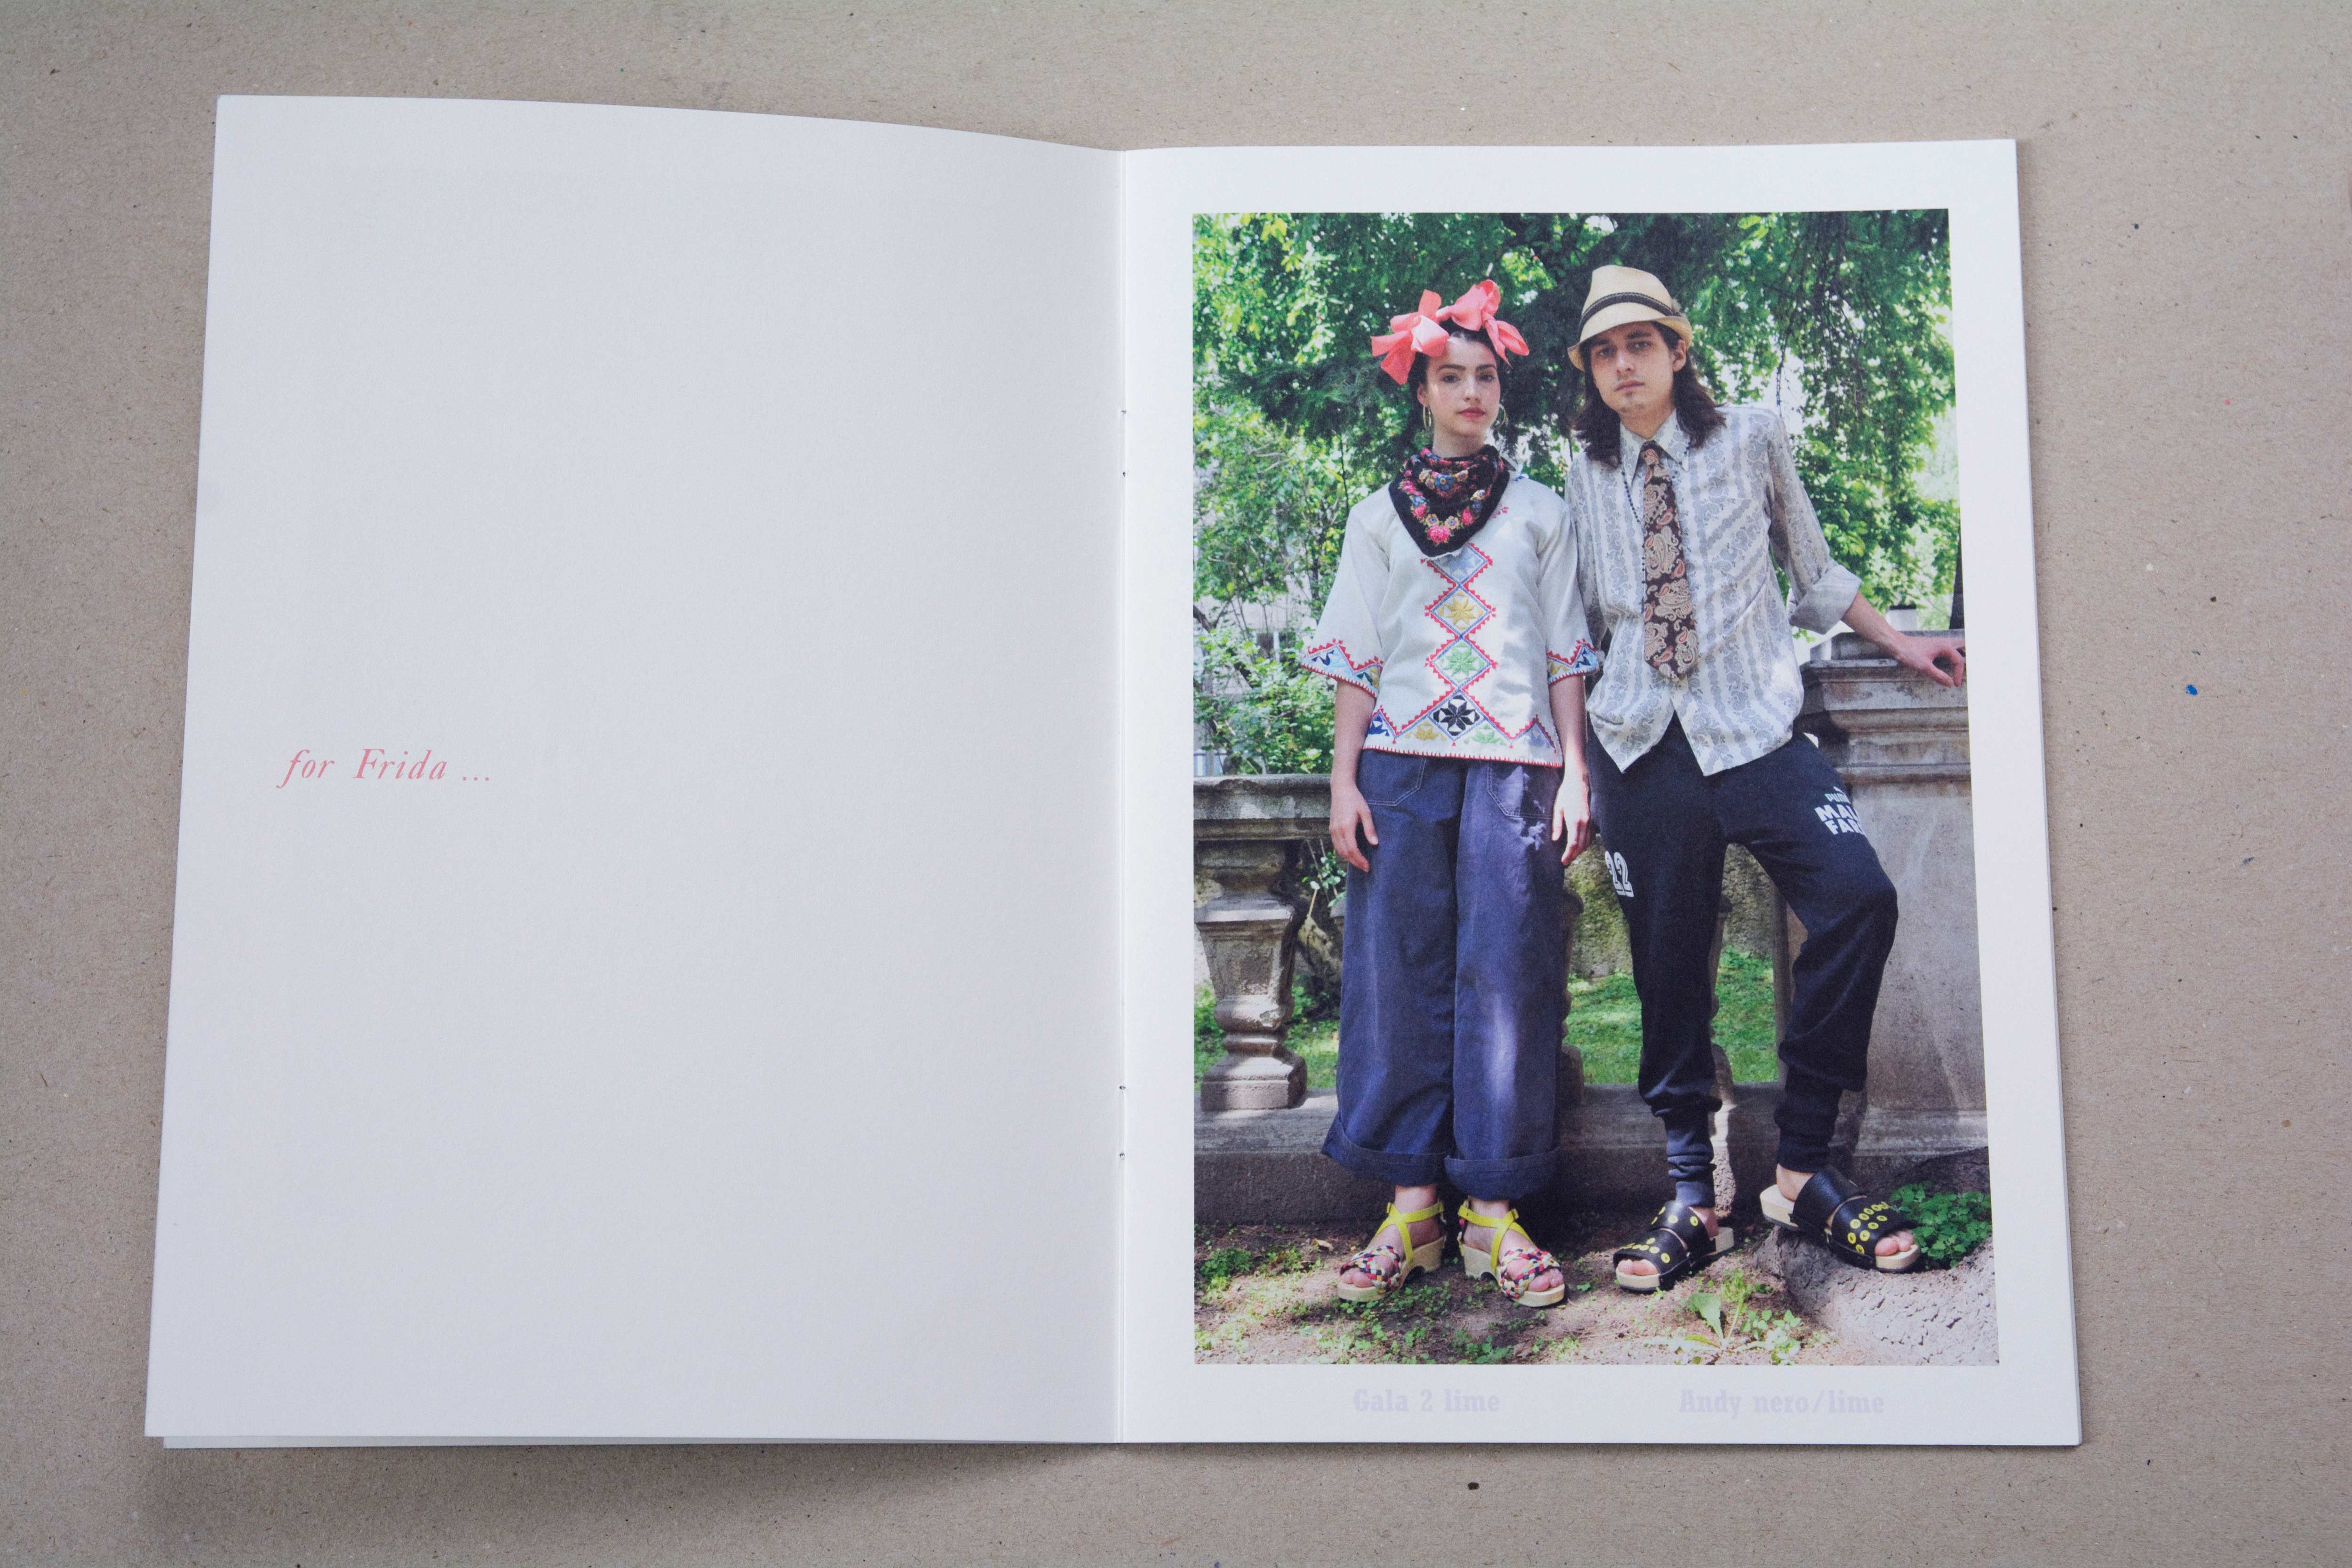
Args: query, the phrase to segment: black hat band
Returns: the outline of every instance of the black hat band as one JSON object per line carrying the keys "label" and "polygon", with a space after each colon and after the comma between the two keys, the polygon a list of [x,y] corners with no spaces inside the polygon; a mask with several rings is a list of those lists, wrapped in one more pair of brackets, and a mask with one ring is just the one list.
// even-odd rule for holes
{"label": "black hat band", "polygon": [[1581,338],[1584,326],[1598,313],[1613,305],[1623,303],[1635,303],[1656,310],[1668,316],[1678,316],[1682,314],[1680,308],[1670,301],[1662,301],[1645,294],[1635,292],[1620,292],[1605,296],[1591,303],[1587,308],[1580,322],[1580,334]]}

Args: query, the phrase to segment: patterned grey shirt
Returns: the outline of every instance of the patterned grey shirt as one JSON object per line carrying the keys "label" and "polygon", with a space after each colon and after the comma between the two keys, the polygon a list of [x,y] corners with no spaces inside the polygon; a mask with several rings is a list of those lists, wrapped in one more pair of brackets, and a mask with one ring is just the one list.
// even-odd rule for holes
{"label": "patterned grey shirt", "polygon": [[[1604,665],[1588,697],[1587,711],[1595,734],[1619,768],[1628,767],[1654,745],[1677,716],[1703,773],[1712,774],[1760,757],[1787,742],[1803,697],[1790,623],[1824,634],[1839,622],[1860,587],[1857,575],[1834,562],[1795,468],[1780,416],[1767,407],[1738,405],[1724,407],[1725,426],[1695,449],[1675,416],[1656,435],[1674,490],[1696,615],[1699,656],[1686,681],[1675,683],[1642,658],[1644,584],[1642,548],[1640,439],[1621,430],[1621,463],[1604,468],[1580,450],[1573,457],[1565,489],[1579,546],[1579,591]],[[1774,566],[1787,572],[1794,603],[1784,603]]]}

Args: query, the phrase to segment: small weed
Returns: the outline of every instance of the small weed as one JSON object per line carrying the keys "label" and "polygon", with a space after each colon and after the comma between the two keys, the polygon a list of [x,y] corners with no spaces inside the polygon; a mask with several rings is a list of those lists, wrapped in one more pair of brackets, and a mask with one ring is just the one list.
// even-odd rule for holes
{"label": "small weed", "polygon": [[1260,1271],[1274,1274],[1293,1274],[1311,1271],[1321,1266],[1328,1244],[1319,1244],[1309,1240],[1270,1252],[1260,1261]]}
{"label": "small weed", "polygon": [[1352,1360],[1362,1340],[1353,1326],[1345,1323],[1334,1324],[1328,1323],[1308,1329],[1308,1335],[1322,1360],[1334,1363]]}
{"label": "small weed", "polygon": [[1246,1335],[1249,1325],[1245,1319],[1237,1319],[1205,1328],[1195,1328],[1195,1355],[1217,1353],[1235,1349]]}
{"label": "small weed", "polygon": [[1443,1312],[1450,1307],[1450,1296],[1444,1285],[1428,1279],[1418,1279],[1381,1299],[1360,1302],[1335,1302],[1338,1312],[1352,1318],[1394,1321]]}
{"label": "small weed", "polygon": [[1793,1312],[1756,1306],[1754,1298],[1772,1294],[1772,1287],[1740,1269],[1732,1269],[1717,1289],[1694,1292],[1684,1305],[1701,1321],[1700,1325],[1682,1324],[1680,1332],[1644,1337],[1640,1342],[1665,1349],[1681,1363],[1711,1363],[1737,1352],[1761,1351],[1775,1366],[1795,1362],[1803,1346],[1804,1322]]}
{"label": "small weed", "polygon": [[1949,1268],[1992,1236],[1990,1195],[1980,1192],[1931,1193],[1921,1184],[1909,1184],[1890,1194],[1890,1200],[1913,1220],[1912,1229],[1928,1268]]}
{"label": "small weed", "polygon": [[1451,1297],[1446,1286],[1433,1279],[1420,1279],[1401,1289],[1382,1304],[1391,1315],[1405,1316],[1438,1313],[1451,1309]]}
{"label": "small weed", "polygon": [[1461,1329],[1454,1329],[1452,1334],[1452,1345],[1460,1363],[1467,1364],[1495,1364],[1509,1361],[1513,1358],[1514,1349],[1509,1343],[1499,1343],[1490,1337],[1486,1338],[1476,1337]]}
{"label": "small weed", "polygon": [[1235,1278],[1251,1272],[1258,1261],[1255,1255],[1244,1249],[1227,1247],[1214,1250],[1198,1265],[1199,1288],[1203,1294],[1214,1294],[1222,1290]]}
{"label": "small weed", "polygon": [[1430,1329],[1424,1322],[1393,1332],[1389,1326],[1349,1309],[1361,1304],[1343,1304],[1344,1320],[1310,1329],[1308,1332],[1319,1351],[1333,1361],[1369,1361],[1388,1363],[1417,1364],[1431,1360],[1423,1348]]}

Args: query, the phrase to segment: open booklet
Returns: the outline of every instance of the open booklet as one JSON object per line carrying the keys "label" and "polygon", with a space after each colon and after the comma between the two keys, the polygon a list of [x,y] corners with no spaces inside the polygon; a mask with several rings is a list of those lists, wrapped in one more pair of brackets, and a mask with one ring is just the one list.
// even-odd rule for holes
{"label": "open booklet", "polygon": [[[1118,153],[929,130],[732,114],[517,103],[226,98],[218,122],[147,1431],[177,1445],[754,1440],[1668,1440],[2063,1443],[2078,1439],[2050,940],[2013,150],[2008,143],[1724,149],[1220,149]],[[1898,1021],[1850,1152],[1880,1164],[1972,1151],[1998,1205],[2000,1277],[1974,1279],[1975,1352],[1906,1357],[1852,1301],[1790,1314],[1798,1262],[1698,1299],[1690,1283],[1578,1333],[1426,1295],[1426,1322],[1333,1305],[1318,1234],[1370,1235],[1384,1192],[1316,1161],[1331,1100],[1295,1050],[1296,910],[1328,802],[1311,768],[1199,765],[1196,407],[1203,244],[1271,246],[1269,215],[1360,218],[1541,214],[1588,237],[1645,215],[1919,215],[1948,278],[1943,405],[1906,415],[1932,476],[1899,499],[1966,547],[1966,698],[1904,697],[1887,662],[1823,645],[1807,702],[1898,886],[1956,876],[1973,901],[1937,973],[1888,985],[1941,1022]],[[1625,1074],[1588,1064],[1561,1099],[1562,1214],[1639,1143],[1648,1204],[1667,1196],[1662,1142]],[[1196,819],[1228,847],[1222,896],[1281,905],[1264,975],[1202,923]],[[1254,1325],[1209,1298],[1277,1255],[1311,1264]],[[1522,413],[1516,458],[1556,488],[1570,447],[1552,409]],[[1744,1179],[1771,1092],[1765,1066],[1717,1129]],[[1286,660],[1319,605],[1293,602],[1245,629]],[[1584,278],[1534,278],[1517,260],[1504,303],[1584,297]],[[1754,973],[1786,993],[1790,921],[1775,905]],[[1523,321],[1554,381],[1575,321]],[[1342,265],[1328,222],[1282,266]],[[1618,1295],[1571,1258],[1572,1311]],[[1467,253],[1428,286],[1457,291],[1492,264]],[[1302,365],[1369,354],[1292,335]],[[1347,302],[1383,320],[1412,298]]]}

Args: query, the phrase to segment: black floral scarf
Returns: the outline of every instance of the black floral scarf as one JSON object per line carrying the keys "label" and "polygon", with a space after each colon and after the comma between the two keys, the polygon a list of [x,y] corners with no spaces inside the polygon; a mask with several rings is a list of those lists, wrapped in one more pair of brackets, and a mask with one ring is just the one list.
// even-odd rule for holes
{"label": "black floral scarf", "polygon": [[1490,445],[1465,458],[1444,458],[1427,446],[1410,456],[1389,489],[1399,518],[1423,554],[1432,558],[1462,548],[1496,512],[1510,472],[1500,453]]}

